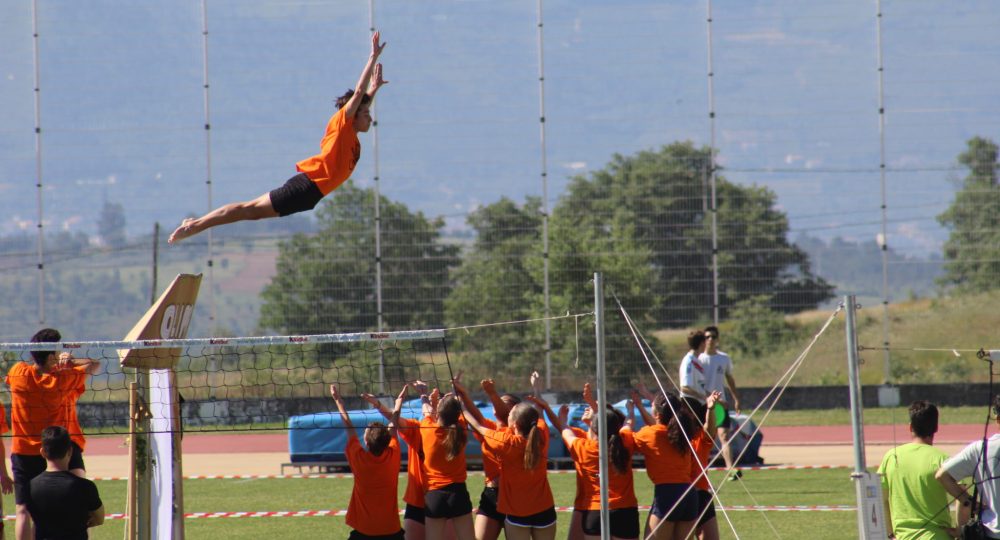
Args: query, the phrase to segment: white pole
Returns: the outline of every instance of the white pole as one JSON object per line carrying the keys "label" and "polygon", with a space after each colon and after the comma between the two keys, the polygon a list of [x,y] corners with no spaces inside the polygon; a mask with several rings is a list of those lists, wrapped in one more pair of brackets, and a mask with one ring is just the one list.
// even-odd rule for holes
{"label": "white pole", "polygon": [[[209,66],[209,54],[207,0],[202,0],[201,5],[202,13],[203,77],[203,100],[206,166],[206,187],[207,211],[211,212],[213,208],[212,166],[211,127],[210,102]],[[207,271],[208,285],[207,289],[209,309],[210,332],[215,332],[216,308],[214,289],[214,243],[213,232],[211,228],[207,232]]]}
{"label": "white pole", "polygon": [[881,0],[876,0],[877,15],[876,20],[878,91],[878,115],[879,133],[881,208],[881,234],[879,241],[881,253],[882,271],[883,335],[884,384],[889,385],[892,381],[890,361],[889,340],[890,323],[889,315],[888,270],[887,235],[887,205],[886,172],[885,117],[884,92],[884,72],[882,38],[882,19]]}
{"label": "white pole", "polygon": [[44,227],[42,165],[42,141],[41,112],[39,50],[38,11],[37,0],[32,3],[33,53],[34,75],[34,97],[36,160],[36,194],[37,216],[37,237],[38,323],[42,326],[45,322],[45,283],[44,260]]}
{"label": "white pole", "polygon": [[542,194],[543,272],[543,284],[545,344],[545,381],[546,389],[551,389],[551,333],[550,308],[549,255],[549,221],[548,198],[545,113],[545,98],[544,41],[543,0],[537,0],[537,41],[539,93],[540,145]]}
{"label": "white pole", "polygon": [[714,73],[712,27],[713,20],[712,15],[712,1],[707,0],[707,75],[710,137],[710,147],[709,178],[711,193],[710,204],[712,245],[712,290],[713,308],[712,312],[713,324],[718,325],[719,321],[719,289],[718,256],[717,209],[717,194],[716,187],[717,174],[715,162],[716,150],[716,136],[714,94]]}
{"label": "white pole", "polygon": [[606,410],[606,383],[605,360],[604,321],[604,291],[602,273],[594,273],[594,280],[595,318],[596,340],[596,378],[598,411],[594,411],[597,421],[599,437],[599,470],[601,501],[601,540],[610,540],[610,522],[608,494],[608,476],[609,472],[608,459],[608,444]]}
{"label": "white pole", "polygon": [[886,531],[880,481],[878,477],[868,472],[866,465],[862,410],[863,408],[859,369],[859,361],[856,328],[856,296],[845,296],[846,310],[846,338],[849,378],[849,390],[851,410],[851,421],[854,445],[855,468],[851,476],[856,488],[857,520],[859,538],[865,540],[886,539]]}
{"label": "white pole", "polygon": [[[373,175],[374,197],[374,231],[376,292],[377,330],[380,334],[384,330],[382,284],[381,235],[380,192],[378,120],[375,103],[372,103],[370,108],[373,118]],[[385,394],[384,350],[380,348],[379,355],[379,394]],[[375,30],[374,0],[369,0],[369,31],[374,34]]]}

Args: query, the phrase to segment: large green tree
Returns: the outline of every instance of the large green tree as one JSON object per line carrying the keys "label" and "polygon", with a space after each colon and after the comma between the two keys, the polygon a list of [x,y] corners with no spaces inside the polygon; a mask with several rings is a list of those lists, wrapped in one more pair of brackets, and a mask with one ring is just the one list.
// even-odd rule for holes
{"label": "large green tree", "polygon": [[[275,276],[264,289],[259,326],[292,334],[368,331],[377,328],[376,268],[374,190],[357,188],[353,183],[345,183],[317,208],[318,232],[312,235],[298,234],[280,244]],[[384,197],[380,198],[383,320],[387,329],[407,329],[437,326],[443,322],[443,300],[449,293],[449,267],[457,262],[458,246],[441,242],[442,219],[429,219],[419,212],[413,213],[403,204]]]}
{"label": "large green tree", "polygon": [[966,151],[958,156],[959,163],[969,169],[968,175],[963,179],[952,203],[947,210],[938,216],[939,222],[950,230],[950,236],[944,245],[945,271],[942,282],[947,285],[953,285],[963,290],[990,289],[997,287],[997,278],[1000,274],[1000,185],[998,181],[998,145],[991,140],[980,137],[975,137],[968,141]]}
{"label": "large green tree", "polygon": [[[651,317],[664,326],[680,326],[711,318],[713,302],[711,202],[707,178],[711,165],[711,151],[686,142],[672,144],[655,151],[643,151],[631,156],[616,155],[606,167],[591,174],[574,178],[556,212],[570,215],[568,219],[595,230],[611,230],[618,224],[628,224],[632,242],[648,251],[649,263],[655,275],[645,303]],[[737,185],[716,174],[719,305],[723,318],[729,307],[748,298],[764,294],[772,298],[772,307],[788,312],[812,308],[832,295],[833,286],[811,273],[806,254],[788,241],[788,218],[776,205],[776,195],[765,187]],[[611,247],[612,252],[631,253],[631,245]]]}

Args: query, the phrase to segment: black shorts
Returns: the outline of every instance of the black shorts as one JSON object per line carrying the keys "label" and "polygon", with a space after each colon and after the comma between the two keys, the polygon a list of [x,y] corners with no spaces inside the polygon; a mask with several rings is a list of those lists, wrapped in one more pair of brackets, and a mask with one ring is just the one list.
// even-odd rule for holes
{"label": "black shorts", "polygon": [[453,483],[439,489],[430,491],[425,494],[425,507],[424,512],[425,518],[440,519],[449,519],[459,517],[472,512],[472,506],[470,497],[465,483]]}
{"label": "black shorts", "polygon": [[[654,496],[650,512],[659,519],[673,522],[692,521],[698,516],[698,496],[695,489],[688,489],[691,484],[681,483],[673,484],[658,484],[654,486]],[[675,509],[667,515],[671,508]]]}
{"label": "black shorts", "polygon": [[405,540],[404,532],[402,529],[396,533],[385,535],[380,535],[374,536],[370,535],[366,535],[355,530],[352,530],[347,540]]}
{"label": "black shorts", "polygon": [[482,515],[499,522],[503,523],[506,519],[506,515],[501,513],[497,510],[499,487],[484,487],[479,503],[477,514]]}
{"label": "black shorts", "polygon": [[[46,470],[47,462],[42,456],[38,455],[11,454],[11,466],[13,478],[16,504],[26,504],[30,489],[30,481]],[[82,452],[79,446],[73,441],[68,470],[79,469],[85,469]]]}
{"label": "black shorts", "polygon": [[404,512],[404,520],[409,520],[424,524],[425,518],[425,513],[423,508],[417,507],[407,503]]}
{"label": "black shorts", "polygon": [[[709,491],[703,490],[697,490],[698,494],[698,507],[697,511],[700,516],[704,510],[704,514],[699,520],[697,525],[701,526],[716,517],[716,513],[712,495]],[[707,506],[707,511],[705,510]]]}
{"label": "black shorts", "polygon": [[550,508],[541,512],[527,516],[513,516],[507,513],[505,523],[514,526],[530,528],[545,528],[554,525],[558,519],[554,507]]}
{"label": "black shorts", "polygon": [[324,196],[317,185],[304,173],[300,173],[287,180],[284,185],[269,192],[270,201],[273,208],[281,217],[313,209]]}
{"label": "black shorts", "polygon": [[[637,506],[629,508],[615,509],[610,510],[610,530],[611,536],[620,538],[631,539],[639,538],[639,515]],[[598,536],[601,534],[601,519],[600,510],[585,510],[583,512],[582,527],[585,535]]]}

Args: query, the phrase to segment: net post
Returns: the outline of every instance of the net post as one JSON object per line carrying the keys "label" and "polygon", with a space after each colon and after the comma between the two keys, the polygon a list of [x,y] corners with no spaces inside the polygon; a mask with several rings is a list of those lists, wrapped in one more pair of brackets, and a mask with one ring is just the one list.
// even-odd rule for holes
{"label": "net post", "polygon": [[594,276],[594,289],[596,348],[596,378],[598,410],[595,414],[598,425],[599,438],[599,470],[601,501],[601,540],[610,540],[610,523],[608,493],[609,485],[608,447],[606,405],[606,386],[604,316],[604,290],[602,273],[596,272]]}
{"label": "net post", "polygon": [[850,478],[855,482],[858,526],[859,538],[864,540],[883,539],[887,534],[885,523],[880,481],[876,476],[867,471],[863,430],[862,399],[859,369],[859,360],[856,327],[856,296],[850,295],[845,297],[846,319],[846,326],[845,330],[849,377],[849,389],[855,462],[855,468]]}

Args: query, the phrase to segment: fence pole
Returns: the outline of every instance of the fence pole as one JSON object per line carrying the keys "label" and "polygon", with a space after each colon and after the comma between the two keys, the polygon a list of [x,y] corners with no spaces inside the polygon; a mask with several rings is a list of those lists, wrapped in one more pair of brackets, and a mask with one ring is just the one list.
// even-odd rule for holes
{"label": "fence pole", "polygon": [[160,224],[156,221],[154,224],[152,252],[152,264],[151,305],[155,304],[157,296],[158,266],[158,249]]}
{"label": "fence pole", "polygon": [[549,217],[547,171],[545,97],[544,38],[543,0],[537,0],[537,52],[538,58],[540,153],[542,192],[543,279],[544,322],[545,340],[544,344],[545,352],[545,383],[546,389],[552,389],[551,374],[551,335],[550,306],[549,257]]}
{"label": "fence pole", "polygon": [[39,63],[40,51],[38,20],[38,1],[34,0],[32,6],[33,54],[34,80],[34,100],[36,157],[36,195],[37,217],[37,258],[38,320],[39,325],[45,325],[45,282],[44,259],[44,222],[43,199],[42,138],[41,118],[40,67]]}
{"label": "fence pole", "polygon": [[610,523],[608,493],[608,447],[606,405],[605,335],[604,318],[604,290],[602,273],[594,273],[595,330],[596,334],[596,378],[598,411],[594,411],[598,427],[599,438],[599,468],[601,503],[601,540],[610,540]]}
{"label": "fence pole", "polygon": [[718,325],[720,316],[719,301],[718,248],[717,215],[717,170],[715,165],[716,145],[716,135],[714,93],[714,74],[712,26],[713,22],[712,1],[708,0],[706,20],[707,26],[707,80],[710,136],[709,149],[709,168],[711,231],[712,239],[711,245],[712,285],[712,314],[713,324]]}

